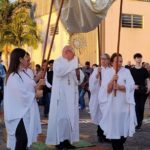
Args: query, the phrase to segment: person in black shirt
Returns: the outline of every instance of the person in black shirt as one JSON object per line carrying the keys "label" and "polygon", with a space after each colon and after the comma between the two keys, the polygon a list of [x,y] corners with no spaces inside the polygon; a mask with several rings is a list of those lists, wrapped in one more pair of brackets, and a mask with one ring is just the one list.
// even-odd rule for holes
{"label": "person in black shirt", "polygon": [[131,66],[131,61],[128,61],[128,64],[124,66],[126,67],[124,68],[131,69],[132,65]]}
{"label": "person in black shirt", "polygon": [[44,87],[44,94],[43,92],[44,98],[44,102],[45,100],[44,105],[44,116],[47,118],[48,117],[50,105],[51,91],[53,79],[53,66],[54,60],[50,60],[48,63],[48,67],[49,65],[45,78],[45,83],[46,85]]}
{"label": "person in black shirt", "polygon": [[150,78],[150,64],[149,63],[145,63],[143,67],[148,71],[149,75]]}
{"label": "person in black shirt", "polygon": [[142,64],[142,55],[140,53],[136,53],[134,56],[135,64],[136,62],[135,67],[134,67],[130,69],[132,75],[135,82],[135,91],[134,95],[136,106],[135,105],[137,120],[138,125],[137,125],[136,129],[140,129],[142,124],[144,113],[144,109],[146,100],[148,96],[149,90],[148,85],[147,87],[149,80],[149,76],[148,72],[144,67],[143,69],[141,62]]}
{"label": "person in black shirt", "polygon": [[86,60],[85,65],[82,69],[82,70],[84,74],[84,79],[82,83],[80,84],[79,89],[79,99],[80,109],[83,110],[85,109],[86,105],[85,106],[85,101],[84,96],[87,91],[89,99],[90,99],[89,82],[89,78],[93,70],[90,66],[90,62],[88,60],[87,62]]}

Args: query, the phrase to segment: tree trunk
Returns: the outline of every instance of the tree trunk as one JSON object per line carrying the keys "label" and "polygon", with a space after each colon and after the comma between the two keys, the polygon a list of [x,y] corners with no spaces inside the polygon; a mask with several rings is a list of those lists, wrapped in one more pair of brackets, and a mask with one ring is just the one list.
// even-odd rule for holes
{"label": "tree trunk", "polygon": [[5,52],[5,63],[7,69],[8,67],[8,61],[9,51],[9,47],[10,46],[6,45]]}

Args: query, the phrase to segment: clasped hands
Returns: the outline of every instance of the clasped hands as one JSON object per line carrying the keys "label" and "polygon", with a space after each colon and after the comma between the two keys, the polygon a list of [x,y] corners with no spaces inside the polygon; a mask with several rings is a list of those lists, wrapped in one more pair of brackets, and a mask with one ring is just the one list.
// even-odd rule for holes
{"label": "clasped hands", "polygon": [[116,90],[125,91],[125,86],[123,85],[119,85],[117,82],[118,78],[119,78],[117,74],[115,74],[112,79],[111,82],[113,86],[113,89]]}
{"label": "clasped hands", "polygon": [[101,67],[98,67],[97,71],[96,78],[99,79],[101,74]]}
{"label": "clasped hands", "polygon": [[43,97],[43,87],[45,84],[45,79],[40,79],[35,88],[35,95],[36,99],[38,99],[42,97]]}

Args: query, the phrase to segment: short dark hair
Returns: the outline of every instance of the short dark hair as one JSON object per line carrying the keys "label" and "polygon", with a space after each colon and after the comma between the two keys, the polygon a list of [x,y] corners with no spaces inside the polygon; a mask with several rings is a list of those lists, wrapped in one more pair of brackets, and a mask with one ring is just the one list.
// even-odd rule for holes
{"label": "short dark hair", "polygon": [[135,59],[136,58],[142,58],[142,54],[138,53],[134,54],[133,58]]}
{"label": "short dark hair", "polygon": [[47,63],[47,60],[45,58],[42,63],[43,65],[43,63]]}
{"label": "short dark hair", "polygon": [[53,64],[54,62],[54,60],[51,60],[47,63],[49,64]]}
{"label": "short dark hair", "polygon": [[36,67],[40,69],[42,67],[38,64],[36,64]]}
{"label": "short dark hair", "polygon": [[89,65],[90,67],[90,63],[91,62],[87,61],[86,60],[85,65]]}
{"label": "short dark hair", "polygon": [[[117,53],[113,53],[110,59],[111,64],[113,62],[115,57],[117,57]],[[121,53],[120,55],[119,53],[118,56],[122,57]]]}
{"label": "short dark hair", "polygon": [[91,65],[97,67],[99,66],[96,64]]}

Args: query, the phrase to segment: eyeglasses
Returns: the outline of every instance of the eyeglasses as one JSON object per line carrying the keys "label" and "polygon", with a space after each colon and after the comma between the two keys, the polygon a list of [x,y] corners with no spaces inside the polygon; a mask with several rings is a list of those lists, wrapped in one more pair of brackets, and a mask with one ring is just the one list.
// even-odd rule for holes
{"label": "eyeglasses", "polygon": [[107,58],[101,58],[101,60],[107,60]]}

